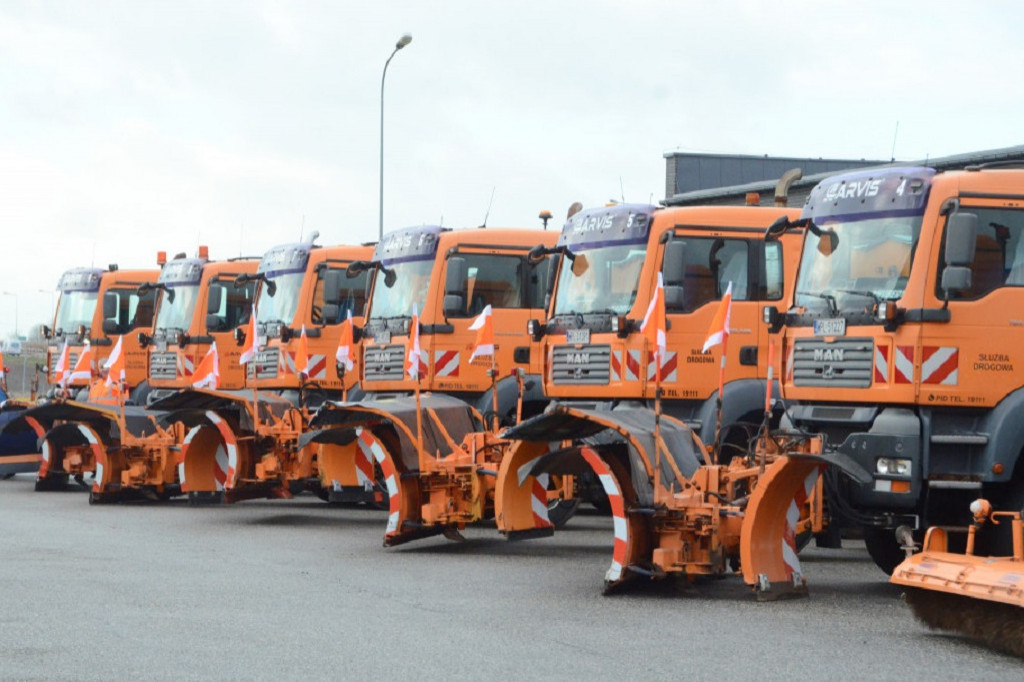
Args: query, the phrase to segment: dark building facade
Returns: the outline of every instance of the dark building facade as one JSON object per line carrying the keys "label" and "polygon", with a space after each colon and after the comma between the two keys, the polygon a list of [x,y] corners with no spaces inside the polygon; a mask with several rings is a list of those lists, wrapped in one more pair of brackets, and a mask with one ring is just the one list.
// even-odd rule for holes
{"label": "dark building facade", "polygon": [[802,172],[802,178],[791,185],[789,193],[789,206],[801,206],[812,188],[824,178],[847,170],[894,165],[921,165],[943,170],[961,169],[967,166],[995,162],[1024,161],[1024,145],[914,161],[893,161],[825,159],[803,159],[796,157],[764,157],[740,155],[666,153],[666,205],[734,205],[746,203],[747,194],[758,193],[761,205],[772,205],[778,179],[787,171],[799,168]]}

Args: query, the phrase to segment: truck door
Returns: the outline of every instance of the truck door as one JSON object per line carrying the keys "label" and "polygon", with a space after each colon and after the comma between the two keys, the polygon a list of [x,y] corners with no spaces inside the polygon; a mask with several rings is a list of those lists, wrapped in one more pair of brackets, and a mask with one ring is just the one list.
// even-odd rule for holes
{"label": "truck door", "polygon": [[[666,257],[663,263],[663,276],[666,288],[666,312],[669,323],[666,359],[661,369],[661,379],[667,398],[706,399],[717,390],[720,346],[703,354],[702,348],[720,301],[731,282],[733,302],[730,321],[731,334],[728,342],[727,379],[757,375],[757,352],[760,330],[760,313],[756,301],[758,297],[756,274],[759,270],[760,248],[754,248],[752,242],[745,239],[726,237],[677,235],[673,241],[684,241],[685,247],[667,247],[666,254],[674,248],[681,250],[681,257]],[[654,368],[647,367],[648,392],[653,394]]]}

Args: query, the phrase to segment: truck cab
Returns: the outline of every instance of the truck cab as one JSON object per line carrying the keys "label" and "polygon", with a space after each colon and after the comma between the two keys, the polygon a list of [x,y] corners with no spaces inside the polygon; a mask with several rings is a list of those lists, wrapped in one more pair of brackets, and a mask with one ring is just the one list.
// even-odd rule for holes
{"label": "truck cab", "polygon": [[[43,327],[44,335],[47,339],[47,364],[51,386],[55,387],[60,377],[56,375],[56,365],[66,343],[68,347],[68,370],[73,369],[87,342],[91,346],[95,371],[107,359],[118,337],[152,327],[156,293],[153,289],[139,292],[140,285],[155,282],[159,274],[158,270],[120,270],[115,264],[106,270],[94,268],[75,268],[64,273],[59,280],[57,288],[60,293],[52,328]],[[131,390],[144,385],[147,377],[146,353],[129,342],[122,345],[126,361],[126,383]],[[71,395],[89,388],[86,379],[75,379],[68,382],[68,390]]]}
{"label": "truck cab", "polygon": [[[782,301],[791,293],[801,236],[792,232],[783,240],[764,243],[764,229],[780,216],[797,217],[797,210],[763,207],[695,207],[661,208],[644,205],[618,205],[580,211],[566,222],[553,253],[559,263],[546,325],[533,323],[544,341],[544,393],[560,401],[583,401],[608,408],[631,401],[653,404],[656,382],[661,384],[664,411],[686,422],[708,443],[713,442],[720,366],[714,355],[701,353],[708,330],[726,288],[732,286],[731,338],[728,348],[723,423],[761,422],[768,370],[768,333],[760,318],[764,302]],[[657,286],[659,272],[664,280],[667,327],[667,353],[657,369],[640,328]]]}
{"label": "truck cab", "polygon": [[254,275],[259,282],[256,298],[256,333],[260,342],[254,361],[249,363],[247,385],[262,391],[277,391],[298,405],[298,391],[303,382],[296,370],[296,354],[303,327],[307,335],[308,361],[307,380],[312,383],[311,399],[340,398],[343,388],[351,389],[359,382],[358,368],[350,372],[338,368],[335,358],[342,324],[350,315],[354,325],[362,325],[366,299],[368,273],[364,271],[354,277],[346,277],[346,270],[351,263],[372,258],[373,246],[314,246],[311,242],[278,246],[266,252]]}
{"label": "truck cab", "polygon": [[[784,394],[794,402],[787,416],[794,425],[825,434],[830,445],[852,458],[871,475],[866,483],[831,476],[826,495],[847,521],[864,526],[869,551],[880,567],[890,571],[903,557],[892,530],[902,524],[913,530],[927,525],[965,522],[958,512],[981,495],[1018,509],[1024,504],[1024,469],[1019,464],[1024,444],[1024,384],[1018,371],[1024,339],[1024,198],[1024,170],[992,165],[941,173],[926,167],[886,168],[834,176],[823,181],[811,192],[798,223],[809,231],[801,258],[796,289],[785,314],[764,313],[783,324]],[[780,223],[772,232],[781,233],[788,227]]]}
{"label": "truck cab", "polygon": [[[410,348],[410,326],[414,312],[418,315],[421,356],[419,379],[421,389],[449,394],[476,406],[481,412],[492,412],[491,359],[478,358],[470,363],[476,332],[468,328],[487,305],[492,306],[496,346],[494,360],[500,417],[513,419],[518,391],[513,373],[516,369],[537,377],[542,359],[531,351],[526,322],[543,315],[548,267],[547,258],[535,259],[529,255],[534,246],[553,247],[558,235],[540,230],[485,228],[459,231],[428,225],[389,233],[377,246],[371,262],[348,270],[353,274],[372,266],[371,294],[362,335],[362,390],[375,395],[412,393],[415,381],[404,371]],[[525,397],[526,410],[541,409],[545,401],[538,381],[531,381]]]}
{"label": "truck cab", "polygon": [[159,291],[152,335],[139,334],[140,345],[149,351],[149,403],[192,385],[194,372],[215,342],[218,352],[221,390],[242,389],[246,383],[244,369],[239,363],[241,351],[234,339],[235,329],[249,323],[256,286],[255,279],[236,288],[235,281],[240,275],[255,274],[259,259],[239,259],[223,261],[210,261],[205,247],[200,247],[199,256],[194,258],[181,257],[165,262],[156,283],[150,287]]}

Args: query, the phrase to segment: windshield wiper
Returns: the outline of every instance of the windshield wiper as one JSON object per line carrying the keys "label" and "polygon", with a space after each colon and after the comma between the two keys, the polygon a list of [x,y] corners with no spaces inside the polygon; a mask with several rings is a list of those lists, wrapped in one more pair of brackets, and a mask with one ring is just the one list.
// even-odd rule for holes
{"label": "windshield wiper", "polygon": [[871,298],[876,305],[880,304],[882,299],[876,295],[873,291],[867,290],[843,289],[835,289],[836,292],[862,296],[867,298]]}
{"label": "windshield wiper", "polygon": [[836,300],[834,296],[828,293],[821,293],[806,291],[797,291],[797,295],[804,295],[819,298],[826,301],[831,315],[838,315],[838,308]]}

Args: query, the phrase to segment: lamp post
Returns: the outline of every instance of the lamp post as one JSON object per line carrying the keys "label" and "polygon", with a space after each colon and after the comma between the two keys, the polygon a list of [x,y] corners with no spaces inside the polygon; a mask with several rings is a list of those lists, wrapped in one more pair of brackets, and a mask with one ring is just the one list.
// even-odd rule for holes
{"label": "lamp post", "polygon": [[387,68],[395,54],[411,42],[413,37],[409,34],[404,34],[397,42],[393,51],[386,61],[383,69],[381,83],[380,110],[380,160],[379,167],[380,171],[379,184],[379,240],[382,241],[383,237],[383,169],[384,161],[383,157],[384,143],[384,87]]}
{"label": "lamp post", "polygon": [[18,297],[16,293],[11,292],[7,291],[3,291],[2,295],[8,296],[12,296],[14,298],[15,308],[15,338],[20,339],[18,332]]}

